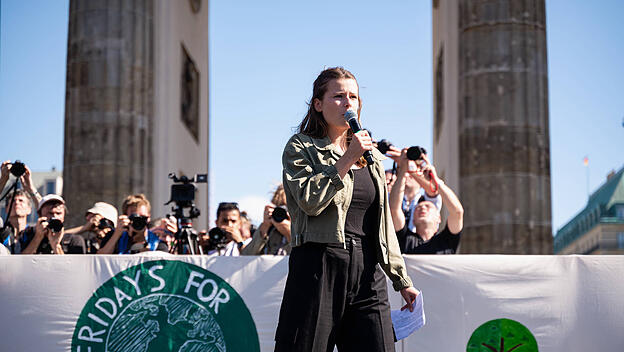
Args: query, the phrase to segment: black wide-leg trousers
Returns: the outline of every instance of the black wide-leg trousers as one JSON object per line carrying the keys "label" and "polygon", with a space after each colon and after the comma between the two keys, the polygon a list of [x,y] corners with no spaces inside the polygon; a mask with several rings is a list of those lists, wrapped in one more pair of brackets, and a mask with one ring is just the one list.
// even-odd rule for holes
{"label": "black wide-leg trousers", "polygon": [[358,351],[359,352],[394,352],[394,335],[391,321],[385,275],[377,263],[375,246],[371,241],[357,237],[347,238],[345,250],[342,245],[330,244],[308,243],[292,249],[289,260],[289,270],[277,328],[275,352],[331,352],[336,345],[340,352]]}

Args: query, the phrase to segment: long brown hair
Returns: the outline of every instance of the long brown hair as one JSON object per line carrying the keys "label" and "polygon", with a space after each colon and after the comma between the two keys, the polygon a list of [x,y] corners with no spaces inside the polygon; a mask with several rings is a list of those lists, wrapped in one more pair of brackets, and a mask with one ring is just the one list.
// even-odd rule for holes
{"label": "long brown hair", "polygon": [[[328,132],[328,126],[321,112],[318,112],[314,107],[314,100],[317,99],[322,100],[327,90],[328,83],[333,80],[340,79],[352,79],[358,83],[354,75],[343,67],[332,67],[321,72],[314,82],[313,87],[313,94],[308,104],[309,107],[306,115],[299,126],[299,132],[314,138],[323,138],[327,136]],[[358,95],[359,106],[357,110],[358,118],[359,119],[362,103],[360,96]],[[349,129],[348,140],[350,140],[351,132]]]}

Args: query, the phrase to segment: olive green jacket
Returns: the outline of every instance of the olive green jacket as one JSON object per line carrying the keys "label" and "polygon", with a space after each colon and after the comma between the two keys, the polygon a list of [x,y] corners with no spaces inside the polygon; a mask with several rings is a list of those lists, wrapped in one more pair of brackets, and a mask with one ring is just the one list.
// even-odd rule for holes
{"label": "olive green jacket", "polygon": [[[283,170],[283,181],[288,210],[291,216],[291,246],[296,247],[306,242],[329,243],[345,243],[344,229],[347,211],[350,205],[354,182],[354,177],[352,169],[341,179],[334,164],[342,156],[328,138],[316,139],[300,133],[291,137],[284,150],[282,158]],[[386,158],[378,151],[373,149],[374,165],[369,165],[379,196],[379,245],[377,250],[378,260],[382,268],[393,284],[393,288],[398,291],[413,285],[407,273],[394,228],[390,212],[383,165],[380,161]]]}

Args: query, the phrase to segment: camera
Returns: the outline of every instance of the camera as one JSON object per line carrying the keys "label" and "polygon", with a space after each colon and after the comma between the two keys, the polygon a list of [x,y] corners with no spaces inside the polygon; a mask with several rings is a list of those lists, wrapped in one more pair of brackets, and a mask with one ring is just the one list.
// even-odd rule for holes
{"label": "camera", "polygon": [[[178,230],[175,234],[175,239],[174,243],[170,249],[170,253],[187,253],[187,249],[191,254],[203,254],[201,246],[198,246],[197,233],[192,227],[192,219],[200,216],[200,210],[196,208],[194,203],[196,190],[194,183],[207,183],[207,174],[198,174],[193,177],[189,178],[183,175],[178,178],[175,173],[171,173],[167,176],[175,182],[171,186],[171,196],[169,201],[165,205],[172,203],[176,205],[172,207],[173,215],[178,221],[179,226]],[[212,246],[212,233],[210,239]],[[185,214],[185,208],[189,211]]]}
{"label": "camera", "polygon": [[224,230],[218,227],[213,227],[215,228],[210,229],[208,233],[209,237],[209,249],[224,248],[228,241],[227,238],[227,232]]}
{"label": "camera", "polygon": [[114,229],[114,224],[110,220],[102,218],[99,222],[97,226],[98,229],[102,230],[110,228],[110,229]]}
{"label": "camera", "polygon": [[275,207],[273,211],[271,216],[276,222],[280,223],[289,217],[286,209],[282,207]]}
{"label": "camera", "polygon": [[191,207],[193,202],[195,199],[195,192],[196,188],[193,183],[207,183],[207,174],[197,174],[195,177],[189,178],[186,176],[181,176],[179,179],[174,173],[170,173],[168,177],[173,180],[174,183],[171,187],[171,196],[169,202],[165,203],[168,204],[174,201],[178,206],[185,207]]}
{"label": "camera", "polygon": [[137,231],[140,231],[144,229],[147,225],[147,220],[148,218],[146,216],[142,216],[135,213],[133,214],[132,214],[128,217],[131,222],[131,226]]}
{"label": "camera", "polygon": [[426,155],[427,153],[425,149],[419,146],[413,146],[407,149],[407,158],[414,161],[421,160],[423,155]]}
{"label": "camera", "polygon": [[377,148],[382,154],[386,154],[389,150],[392,145],[393,147],[393,144],[389,141],[385,139],[383,139],[377,142]]}
{"label": "camera", "polygon": [[25,172],[26,171],[25,166],[25,164],[18,160],[16,160],[13,164],[12,162],[12,166],[10,170],[11,174],[12,174],[17,178],[21,177]]}
{"label": "camera", "polygon": [[56,233],[60,232],[63,228],[64,224],[63,223],[60,219],[52,218],[48,220],[48,223],[47,228]]}

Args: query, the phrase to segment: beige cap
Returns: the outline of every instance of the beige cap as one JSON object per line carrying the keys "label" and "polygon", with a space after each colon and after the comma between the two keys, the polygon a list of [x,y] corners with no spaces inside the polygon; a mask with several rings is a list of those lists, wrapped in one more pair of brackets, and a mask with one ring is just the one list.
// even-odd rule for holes
{"label": "beige cap", "polygon": [[87,210],[87,213],[97,214],[101,215],[105,219],[112,221],[115,227],[117,226],[118,213],[116,208],[110,204],[103,202],[96,202],[93,207]]}
{"label": "beige cap", "polygon": [[55,194],[48,194],[42,198],[38,205],[37,211],[40,211],[43,205],[48,202],[53,201],[57,201],[63,204],[65,204],[65,203],[64,199],[60,196]]}

